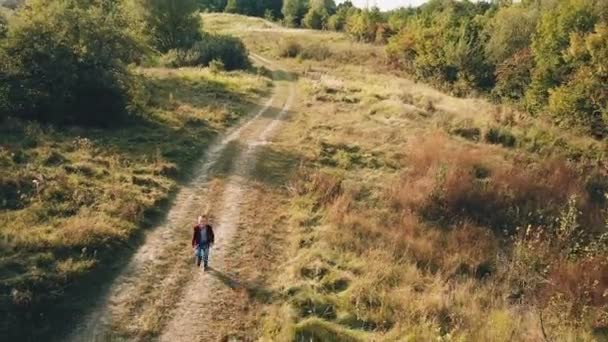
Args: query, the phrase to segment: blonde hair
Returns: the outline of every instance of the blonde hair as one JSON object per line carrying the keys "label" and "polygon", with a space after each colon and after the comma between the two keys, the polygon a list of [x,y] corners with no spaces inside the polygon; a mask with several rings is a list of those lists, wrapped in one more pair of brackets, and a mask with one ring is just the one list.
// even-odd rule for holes
{"label": "blonde hair", "polygon": [[203,220],[203,219],[207,219],[210,217],[206,214],[202,214],[204,215],[199,215],[198,218],[197,222],[199,223],[197,224],[201,224]]}

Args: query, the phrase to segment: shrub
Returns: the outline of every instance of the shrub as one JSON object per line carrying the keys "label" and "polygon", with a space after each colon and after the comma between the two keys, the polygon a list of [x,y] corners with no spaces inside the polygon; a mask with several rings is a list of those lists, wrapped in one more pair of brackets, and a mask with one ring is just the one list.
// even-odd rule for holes
{"label": "shrub", "polygon": [[299,43],[294,40],[285,40],[280,44],[279,49],[279,55],[280,57],[289,58],[294,58],[298,56],[301,52],[302,51],[302,47]]}
{"label": "shrub", "polygon": [[2,87],[0,87],[0,112],[52,122],[104,125],[114,124],[136,103],[135,92],[138,86],[126,65],[140,57],[141,44],[130,28],[131,22],[120,4],[114,3],[103,7],[76,0],[54,1],[33,0],[15,14],[8,32],[8,38],[0,54],[0,74]]}
{"label": "shrub", "polygon": [[503,128],[499,128],[493,127],[488,130],[485,135],[485,141],[489,143],[495,144],[499,144],[505,147],[514,147],[516,143],[516,137],[512,133],[507,130]]}
{"label": "shrub", "polygon": [[246,47],[240,39],[231,36],[206,34],[201,41],[196,42],[193,47],[187,50],[171,50],[165,58],[165,63],[173,67],[192,66],[209,66],[212,61],[215,60],[222,63],[224,68],[228,70],[244,69],[249,67],[248,53]]}
{"label": "shrub", "polygon": [[[442,136],[412,142],[409,158],[412,168],[404,174],[400,185],[390,187],[395,208],[405,211],[411,210],[420,213],[423,218],[439,223],[450,224],[461,222],[468,222],[492,228],[497,232],[505,231],[513,233],[516,226],[524,227],[529,224],[553,226],[557,217],[572,195],[583,196],[583,181],[576,170],[563,161],[557,160],[546,161],[534,166],[524,167],[522,163],[505,158],[494,160],[489,156],[497,153],[482,145],[475,148],[457,147]],[[505,135],[498,133],[494,139],[501,141]],[[592,216],[598,213],[587,213]]]}

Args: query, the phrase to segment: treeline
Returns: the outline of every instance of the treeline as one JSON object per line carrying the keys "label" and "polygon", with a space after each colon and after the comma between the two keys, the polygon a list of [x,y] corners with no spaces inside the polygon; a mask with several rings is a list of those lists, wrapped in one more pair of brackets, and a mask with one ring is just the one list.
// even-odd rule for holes
{"label": "treeline", "polygon": [[354,6],[348,1],[343,5],[336,6],[334,0],[226,0],[199,0],[199,5],[202,11],[236,13],[246,15],[262,17],[271,20],[276,20],[280,21],[286,25],[292,27],[304,26],[309,28],[320,29],[328,28],[327,24],[329,17],[336,13],[339,8],[346,7],[350,8]]}
{"label": "treeline", "polygon": [[356,40],[386,44],[389,63],[421,79],[446,87],[461,96],[477,93],[488,94],[498,101],[504,101],[518,104],[534,115],[546,115],[559,125],[578,128],[597,137],[605,137],[608,131],[608,0],[526,0],[515,3],[508,0],[489,2],[480,1],[432,0],[417,8],[405,8],[383,13],[376,9],[362,10],[345,3],[338,7],[335,13],[328,11],[319,25],[303,18],[303,26],[344,31]]}
{"label": "treeline", "polygon": [[242,42],[231,37],[213,36],[203,33],[198,0],[28,0],[9,17],[0,19],[0,118],[11,116],[63,124],[89,124],[107,126],[121,122],[131,113],[136,113],[145,103],[141,83],[132,67],[147,63],[161,55],[169,56],[167,64],[172,66],[193,65],[208,65],[213,59],[229,68],[247,67],[247,53]]}
{"label": "treeline", "polygon": [[[599,138],[608,135],[608,25],[608,1],[602,0],[503,0],[487,1],[431,0],[416,8],[404,8],[382,13],[378,8],[358,9],[348,0],[336,6],[334,0],[284,0],[281,7],[282,22],[287,26],[344,31],[355,40],[386,45],[388,60],[391,65],[407,72],[417,78],[451,90],[455,95],[462,96],[478,93],[486,94],[498,101],[515,103],[534,115],[545,115],[561,126],[578,129]],[[279,2],[272,2],[272,7],[262,1],[231,0],[226,2],[226,10],[237,13],[273,16],[279,7]],[[254,4],[262,6],[254,10],[249,7]],[[208,0],[208,3],[222,3],[218,0]],[[219,9],[208,5],[207,10]]]}

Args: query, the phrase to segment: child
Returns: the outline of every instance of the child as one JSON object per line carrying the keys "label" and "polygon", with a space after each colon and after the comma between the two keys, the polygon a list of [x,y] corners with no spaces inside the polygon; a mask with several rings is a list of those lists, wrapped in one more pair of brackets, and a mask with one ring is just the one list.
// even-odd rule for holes
{"label": "child", "polygon": [[203,262],[203,269],[207,270],[209,266],[208,265],[209,251],[214,242],[214,233],[212,227],[208,222],[208,215],[198,216],[198,223],[194,226],[193,231],[192,246],[195,250],[197,263],[197,267],[199,267],[201,263],[201,259]]}

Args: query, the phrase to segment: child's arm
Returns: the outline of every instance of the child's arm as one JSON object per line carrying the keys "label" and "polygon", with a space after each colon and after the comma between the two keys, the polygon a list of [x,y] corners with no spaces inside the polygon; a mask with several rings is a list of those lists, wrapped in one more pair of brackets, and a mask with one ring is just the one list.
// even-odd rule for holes
{"label": "child's arm", "polygon": [[195,247],[197,243],[196,234],[197,233],[196,230],[196,225],[193,229],[192,246],[193,247]]}

